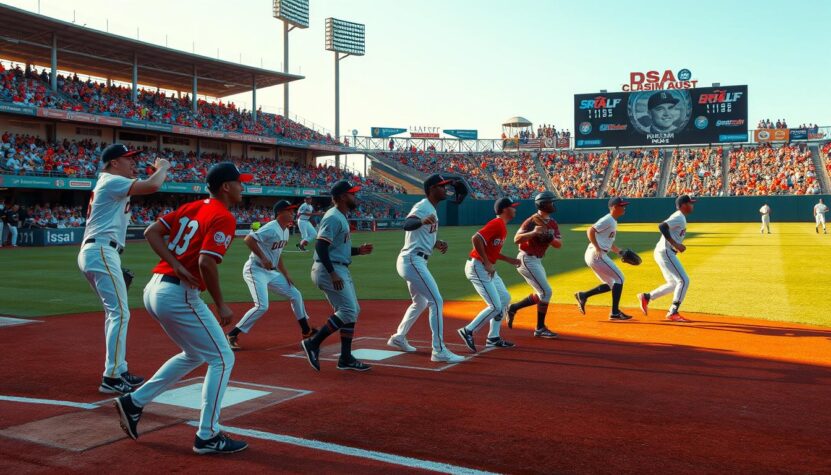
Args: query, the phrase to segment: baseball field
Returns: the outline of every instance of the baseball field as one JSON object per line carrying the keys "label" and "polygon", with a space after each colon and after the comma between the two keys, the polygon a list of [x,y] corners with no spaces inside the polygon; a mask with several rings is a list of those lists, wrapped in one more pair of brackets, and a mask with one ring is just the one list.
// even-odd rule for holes
{"label": "baseball field", "polygon": [[[615,244],[638,251],[645,260],[639,268],[620,264],[625,274],[624,309],[635,318],[627,322],[608,322],[609,294],[593,298],[585,316],[578,314],[571,294],[598,284],[583,262],[586,226],[563,225],[564,248],[550,251],[544,260],[555,295],[547,319],[559,340],[533,339],[534,307],[520,311],[514,329],[503,328],[502,336],[517,343],[516,348],[467,351],[455,332],[483,307],[463,273],[473,227],[441,228],[440,237],[449,241],[449,254],[433,256],[428,264],[445,298],[445,338],[450,349],[468,358],[455,366],[431,363],[427,317],[417,322],[409,338],[419,352],[407,355],[385,345],[409,302],[405,284],[395,271],[395,258],[404,237],[397,231],[354,234],[353,243],[374,242],[375,254],[355,257],[352,271],[362,309],[355,337],[356,354],[374,367],[368,374],[335,370],[339,342],[333,337],[322,350],[322,372],[312,372],[299,349],[299,332],[287,303],[276,301],[249,334],[242,335],[221,416],[225,431],[249,442],[251,449],[232,458],[197,458],[191,453],[192,421],[197,418],[204,367],[197,369],[145,410],[138,442],[125,438],[109,398],[98,393],[104,349],[101,305],[77,269],[77,247],[0,249],[2,359],[0,371],[0,472],[9,473],[115,471],[146,472],[197,471],[211,473],[278,471],[293,473],[613,473],[818,473],[831,470],[831,410],[831,319],[826,310],[831,235],[815,234],[812,223],[773,223],[771,235],[761,235],[757,224],[699,224],[691,217],[682,259],[692,283],[681,311],[693,323],[675,324],[662,321],[670,297],[654,302],[647,317],[636,308],[635,293],[654,289],[663,279],[650,254],[659,236],[655,224],[621,224]],[[131,315],[127,354],[131,372],[148,377],[178,350],[141,305],[141,291],[156,260],[145,242],[129,243],[122,262],[138,276],[130,292]],[[223,288],[238,320],[251,304],[240,273],[247,251],[238,238],[219,269]],[[309,279],[311,253],[286,252],[286,267],[306,299],[312,323],[319,326],[331,309]],[[501,262],[496,267],[516,299],[530,291],[513,268]],[[509,242],[506,255],[517,249]]]}

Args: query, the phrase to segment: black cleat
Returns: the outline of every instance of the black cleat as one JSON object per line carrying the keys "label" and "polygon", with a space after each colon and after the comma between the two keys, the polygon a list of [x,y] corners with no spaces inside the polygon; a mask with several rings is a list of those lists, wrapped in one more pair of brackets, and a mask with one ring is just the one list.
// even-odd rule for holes
{"label": "black cleat", "polygon": [[583,315],[587,314],[586,313],[585,310],[585,306],[587,301],[586,299],[582,297],[582,293],[578,292],[573,295],[574,296],[577,302],[578,311]]}
{"label": "black cleat", "polygon": [[513,328],[513,323],[517,310],[512,306],[514,305],[510,305],[508,308],[507,313],[507,324],[508,328]]}
{"label": "black cleat", "polygon": [[552,339],[558,339],[558,334],[550,330],[546,327],[535,330],[533,336],[537,338]]}
{"label": "black cleat", "polygon": [[350,360],[346,361],[339,359],[337,365],[337,369],[342,370],[349,370],[361,372],[367,371],[371,369],[371,366],[364,363],[353,357]]}
{"label": "black cleat", "polygon": [[132,386],[138,386],[142,384],[145,380],[145,378],[140,376],[134,375],[126,371],[121,374],[121,378],[127,383]]}
{"label": "black cleat", "polygon": [[134,440],[138,439],[137,425],[141,417],[143,409],[134,405],[130,395],[124,395],[114,400],[114,405],[120,417],[120,426],[129,437]]}
{"label": "black cleat", "polygon": [[510,348],[515,346],[515,344],[509,341],[505,340],[500,337],[494,338],[488,338],[486,342],[486,347],[506,348]]}
{"label": "black cleat", "polygon": [[631,319],[632,317],[626,314],[621,311],[622,312],[620,312],[616,314],[610,314],[609,319],[609,320],[616,321],[623,321]]}
{"label": "black cleat", "polygon": [[308,361],[314,370],[320,371],[319,354],[319,347],[315,346],[309,339],[305,339],[301,341],[301,347],[306,355]]}
{"label": "black cleat", "polygon": [[457,332],[460,336],[468,348],[473,352],[477,352],[474,340],[473,333],[468,330],[464,327],[457,329]]}
{"label": "black cleat", "polygon": [[121,378],[112,378],[104,377],[99,388],[99,392],[106,394],[118,394],[123,395],[131,393],[135,388]]}
{"label": "black cleat", "polygon": [[247,442],[232,439],[222,432],[216,436],[208,440],[204,440],[196,436],[193,448],[194,452],[201,455],[208,454],[227,454],[239,452],[245,450],[248,446]]}

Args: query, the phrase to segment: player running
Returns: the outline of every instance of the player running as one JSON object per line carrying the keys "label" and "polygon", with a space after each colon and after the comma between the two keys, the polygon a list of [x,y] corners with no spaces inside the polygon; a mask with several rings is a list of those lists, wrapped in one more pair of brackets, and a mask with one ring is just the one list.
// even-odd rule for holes
{"label": "player running", "polygon": [[324,213],[314,211],[314,207],[312,204],[312,197],[306,197],[303,204],[298,209],[297,221],[299,230],[301,234],[301,240],[297,245],[298,249],[304,252],[307,251],[306,247],[310,241],[314,239],[316,230],[310,220],[311,216],[320,216]]}
{"label": "player running", "polygon": [[230,347],[235,351],[242,349],[237,341],[240,333],[248,333],[259,318],[265,314],[269,307],[268,291],[270,290],[289,299],[292,310],[300,327],[303,338],[312,337],[317,330],[310,327],[308,318],[301,293],[294,284],[285,268],[281,254],[289,239],[289,230],[294,221],[294,210],[298,207],[282,199],[274,205],[273,210],[275,218],[257,231],[246,236],[244,242],[252,252],[243,267],[243,278],[247,285],[254,301],[254,307],[250,309],[227,335]]}
{"label": "player running", "polygon": [[321,344],[329,336],[339,330],[341,338],[341,351],[337,366],[340,370],[368,371],[371,367],[352,356],[352,343],[356,321],[360,311],[353,282],[348,268],[352,261],[352,256],[371,254],[374,245],[365,243],[358,247],[352,247],[350,227],[345,215],[357,207],[356,193],[360,190],[361,186],[355,186],[343,179],[332,185],[331,193],[334,206],[327,211],[321,221],[315,246],[314,261],[311,271],[311,278],[315,285],[323,291],[335,312],[315,335],[302,341],[301,346],[310,364],[316,371],[320,371],[319,354]]}
{"label": "player running", "polygon": [[500,337],[500,324],[510,302],[510,295],[494,267],[497,260],[502,260],[516,267],[520,265],[520,260],[503,255],[501,251],[507,236],[507,225],[515,216],[518,203],[508,198],[501,198],[495,202],[494,210],[497,216],[480,229],[471,239],[473,246],[465,267],[465,274],[487,306],[467,325],[457,330],[458,334],[473,353],[477,351],[474,340],[474,333],[489,320],[490,328],[485,347],[497,347],[502,348],[513,347],[514,344]]}
{"label": "player running", "polygon": [[617,220],[624,215],[629,202],[621,197],[613,197],[608,202],[609,213],[600,218],[587,232],[589,242],[584,257],[585,262],[603,283],[592,289],[574,294],[579,312],[585,316],[585,306],[589,297],[612,291],[612,306],[609,319],[615,321],[630,320],[632,317],[622,312],[619,308],[619,304],[622,294],[624,279],[623,274],[617,266],[608,255],[608,252],[621,253],[621,249],[614,244],[617,227]]}
{"label": "player running", "polygon": [[509,328],[513,328],[513,320],[518,310],[537,304],[537,321],[533,337],[553,339],[559,337],[556,333],[548,329],[545,323],[549,302],[552,296],[552,290],[547,278],[547,274],[542,264],[542,260],[549,247],[559,248],[563,245],[558,225],[550,215],[556,211],[555,196],[551,191],[545,191],[536,195],[535,200],[535,205],[538,211],[522,223],[513,240],[520,248],[518,256],[520,264],[517,271],[535,291],[524,299],[509,306],[507,316],[507,324]]}
{"label": "player running", "polygon": [[677,255],[686,251],[686,246],[682,243],[686,234],[687,216],[693,212],[695,200],[688,195],[682,195],[675,199],[677,210],[658,226],[661,236],[655,248],[653,256],[667,282],[648,293],[639,293],[637,297],[643,314],[647,316],[648,303],[673,291],[673,300],[672,305],[666,315],[666,319],[673,322],[687,323],[691,321],[679,314],[679,309],[689,288],[690,280]]}
{"label": "player running", "polygon": [[91,194],[82,244],[77,260],[79,268],[103,304],[105,316],[105,361],[103,377],[99,389],[100,393],[115,394],[126,394],[142,383],[145,378],[129,373],[126,358],[126,338],[130,316],[127,288],[122,271],[120,256],[124,249],[127,227],[130,221],[130,196],[146,195],[159,191],[165,179],[171,163],[161,157],[154,162],[155,172],[146,180],[136,180],[136,158],[141,152],[130,150],[123,144],[112,144],[102,152],[103,169]]}
{"label": "player running", "polygon": [[427,266],[427,262],[435,248],[443,254],[447,252],[448,246],[447,242],[436,239],[439,224],[435,206],[447,198],[447,186],[453,183],[453,179],[446,179],[438,174],[433,174],[426,179],[423,185],[426,197],[414,205],[404,223],[405,241],[396,263],[397,272],[406,281],[413,302],[406,311],[396,333],[392,335],[388,341],[389,346],[396,347],[406,352],[415,352],[416,348],[409,344],[407,337],[408,332],[425,309],[429,307],[429,322],[432,334],[432,350],[431,361],[438,362],[456,363],[464,361],[464,357],[454,354],[444,345],[443,330],[443,301],[436,283]]}
{"label": "player running", "polygon": [[[228,208],[242,201],[243,182],[250,181],[253,175],[241,173],[230,161],[212,166],[207,175],[209,198],[188,203],[161,217],[146,229],[145,236],[152,249],[161,259],[144,291],[144,304],[149,314],[160,323],[165,332],[183,351],[168,360],[153,377],[133,393],[116,399],[115,404],[120,416],[122,429],[133,439],[138,439],[137,427],[144,407],[182,378],[204,363],[208,364],[202,391],[201,413],[193,449],[197,454],[232,453],[244,450],[248,443],[232,439],[220,431],[219,421],[223,398],[234,363],[235,358],[221,327],[229,324],[234,314],[224,300],[220,285],[218,268],[235,235],[236,222]],[[218,310],[218,321],[199,294],[207,288]]]}
{"label": "player running", "polygon": [[770,206],[765,202],[762,207],[758,210],[761,216],[761,224],[760,233],[764,234],[765,230],[767,230],[768,234],[771,234],[770,227],[770,218],[771,210]]}
{"label": "player running", "polygon": [[828,211],[828,207],[824,204],[823,199],[820,198],[813,208],[813,212],[815,219],[815,230],[818,235],[820,224],[822,227],[824,234],[827,234],[825,213],[829,212]]}

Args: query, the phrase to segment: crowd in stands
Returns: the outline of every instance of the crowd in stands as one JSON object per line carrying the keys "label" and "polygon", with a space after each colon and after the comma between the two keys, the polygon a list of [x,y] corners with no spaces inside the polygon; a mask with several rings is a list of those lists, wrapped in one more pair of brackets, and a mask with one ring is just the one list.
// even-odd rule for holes
{"label": "crowd in stands", "polygon": [[677,149],[673,150],[666,191],[666,196],[677,196],[683,194],[691,194],[697,196],[723,196],[723,170],[722,163],[723,151],[722,147],[703,147],[705,148]]}
{"label": "crowd in stands", "polygon": [[494,180],[501,188],[502,195],[522,199],[532,198],[535,194],[548,189],[540,178],[535,164],[535,160],[528,152],[517,154],[485,154],[478,158],[484,171],[491,174]]}
{"label": "crowd in stands", "polygon": [[49,203],[35,205],[30,207],[22,206],[20,207],[22,227],[52,228],[57,228],[80,227],[85,225],[85,210],[80,206],[51,205]]}
{"label": "crowd in stands", "polygon": [[99,143],[89,140],[75,141],[65,140],[58,142],[47,142],[37,137],[30,135],[15,135],[5,131],[0,138],[0,170],[17,175],[47,175],[67,177],[82,177],[95,176],[98,166],[100,154],[104,144]]}
{"label": "crowd in stands", "polygon": [[[570,138],[571,135],[569,130],[563,129],[559,131],[552,125],[541,124],[543,125],[538,126],[537,131],[536,138]],[[533,137],[533,131],[532,133],[532,139]]]}
{"label": "crowd in stands", "polygon": [[778,119],[775,123],[768,119],[764,119],[759,121],[757,128],[762,129],[787,129],[788,127],[786,121],[783,119]]}
{"label": "crowd in stands", "polygon": [[821,193],[810,151],[807,147],[783,145],[779,148],[773,148],[769,143],[755,147],[740,147],[730,151],[729,186],[730,194],[734,196],[763,195],[800,195]]}
{"label": "crowd in stands", "polygon": [[627,153],[623,152],[616,153],[610,171],[610,175],[606,189],[606,196],[624,196],[633,198],[656,197],[660,179],[661,164],[664,153],[662,149],[651,149],[647,150],[637,149]]}
{"label": "crowd in stands", "polygon": [[479,156],[456,154],[440,153],[431,148],[424,150],[419,150],[414,147],[406,151],[376,154],[376,156],[384,158],[427,175],[440,172],[455,174],[464,176],[472,188],[470,195],[476,199],[488,199],[502,194],[500,188],[483,168],[487,168],[487,164],[479,160]]}
{"label": "crowd in stands", "polygon": [[600,189],[610,161],[611,151],[585,153],[567,150],[556,152],[539,154],[539,159],[546,170],[556,192],[563,198],[596,198],[600,196]]}

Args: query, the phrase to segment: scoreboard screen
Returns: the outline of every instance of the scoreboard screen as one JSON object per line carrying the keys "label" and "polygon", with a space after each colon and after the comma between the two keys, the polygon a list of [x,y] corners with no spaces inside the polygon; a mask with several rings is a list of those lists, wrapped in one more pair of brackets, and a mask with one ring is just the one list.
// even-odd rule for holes
{"label": "scoreboard screen", "polygon": [[575,148],[598,147],[700,144],[738,142],[748,141],[747,108],[747,85],[733,86],[632,92],[580,94],[574,96],[574,133]]}

